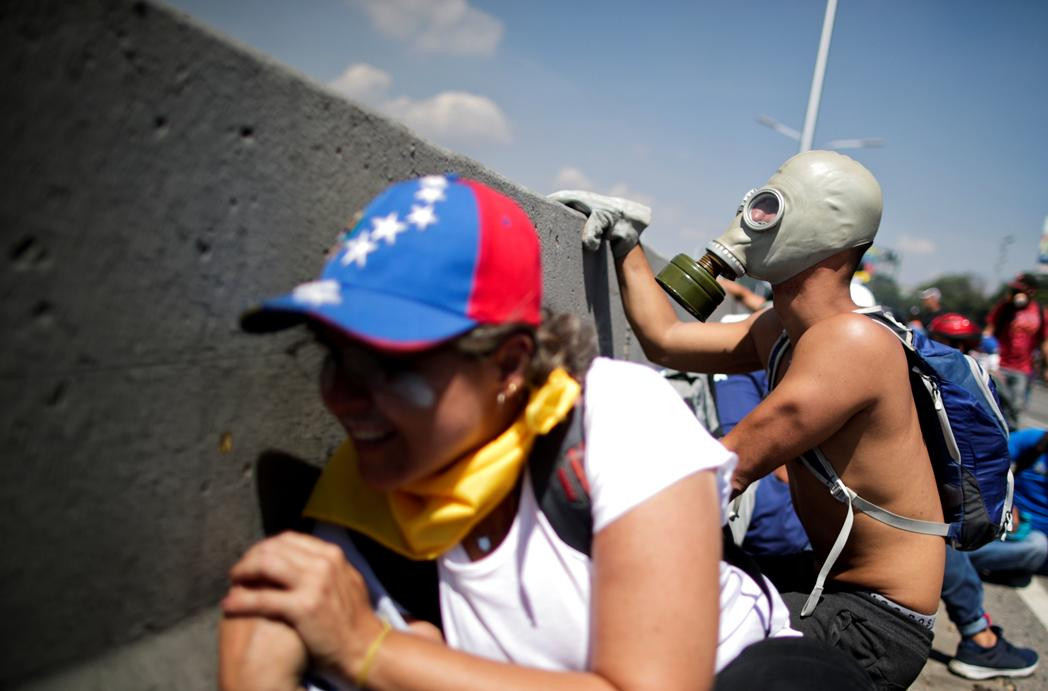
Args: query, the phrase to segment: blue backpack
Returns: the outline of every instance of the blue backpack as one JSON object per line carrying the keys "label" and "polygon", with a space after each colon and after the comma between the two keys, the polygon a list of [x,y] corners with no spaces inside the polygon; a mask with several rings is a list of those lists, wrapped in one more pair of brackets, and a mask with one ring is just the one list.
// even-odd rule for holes
{"label": "blue backpack", "polygon": [[[877,307],[857,310],[889,329],[902,342],[910,369],[910,382],[923,435],[935,475],[944,516],[944,523],[924,521],[900,516],[867,501],[846,487],[820,450],[816,448],[802,455],[800,460],[831,492],[836,499],[850,506],[844,524],[817,578],[816,586],[800,615],[805,617],[815,609],[827,575],[847,540],[853,520],[853,510],[858,510],[884,523],[903,530],[942,536],[957,550],[973,550],[1003,535],[1010,526],[1013,482],[1008,444],[1008,431],[993,382],[974,359],[905,326]],[[784,333],[773,348],[769,364],[769,383],[774,382],[782,356],[788,350],[789,342]]]}

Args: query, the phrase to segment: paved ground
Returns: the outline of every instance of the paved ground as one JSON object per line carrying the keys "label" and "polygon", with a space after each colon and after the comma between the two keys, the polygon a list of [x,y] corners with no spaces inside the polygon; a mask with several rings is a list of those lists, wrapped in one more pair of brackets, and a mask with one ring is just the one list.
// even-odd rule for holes
{"label": "paved ground", "polygon": [[[956,630],[947,618],[944,609],[939,609],[932,655],[918,680],[911,688],[918,691],[935,691],[949,689],[995,690],[1048,691],[1048,577],[1037,577],[1026,587],[1019,589],[985,583],[984,606],[994,623],[1003,627],[1006,636],[1012,643],[1035,649],[1041,657],[1041,666],[1033,676],[1023,679],[1012,680],[996,679],[980,682],[969,681],[951,674],[946,666],[956,649],[959,639]],[[1048,428],[1048,389],[1038,385],[1034,390],[1030,405],[1024,420],[1025,424]]]}

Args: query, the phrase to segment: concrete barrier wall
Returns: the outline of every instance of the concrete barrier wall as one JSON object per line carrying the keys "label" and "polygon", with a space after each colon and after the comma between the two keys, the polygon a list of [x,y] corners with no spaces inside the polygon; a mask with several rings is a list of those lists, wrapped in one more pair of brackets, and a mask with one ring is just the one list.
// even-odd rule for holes
{"label": "concrete barrier wall", "polygon": [[16,0],[0,8],[0,78],[7,94],[0,118],[0,223],[6,255],[0,286],[3,481],[0,485],[0,686],[15,688],[194,688],[210,686],[214,669],[214,606],[224,591],[228,566],[261,532],[255,477],[259,455],[276,450],[320,463],[339,441],[339,432],[322,412],[311,380],[296,369],[287,351],[297,336],[249,337],[237,332],[237,316],[245,306],[314,275],[335,235],[364,203],[393,179],[451,170],[489,183],[519,200],[538,226],[543,241],[547,306],[589,316],[597,323],[602,353],[638,359],[619,305],[608,254],[583,256],[577,237],[582,217],[538,198],[468,160],[428,144],[399,126],[341,99],[287,69],[230,42],[161,6],[128,0]]}

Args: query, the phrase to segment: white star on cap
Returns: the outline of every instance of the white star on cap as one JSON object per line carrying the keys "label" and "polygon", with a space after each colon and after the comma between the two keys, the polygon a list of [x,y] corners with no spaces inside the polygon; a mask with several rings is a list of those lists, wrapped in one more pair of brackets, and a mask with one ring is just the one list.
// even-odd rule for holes
{"label": "white star on cap", "polygon": [[388,245],[394,245],[397,235],[407,229],[407,225],[400,221],[396,212],[391,212],[388,216],[372,218],[373,229],[370,236],[374,241],[385,240]]}
{"label": "white star on cap", "polygon": [[341,298],[338,281],[330,279],[315,281],[299,285],[292,291],[292,297],[295,301],[316,306],[327,304],[337,305],[341,303]]}
{"label": "white star on cap", "polygon": [[438,175],[429,175],[431,176],[426,176],[420,179],[420,184],[424,187],[429,188],[429,187],[441,189],[445,188],[449,182],[446,177]]}
{"label": "white star on cap", "polygon": [[443,188],[434,186],[430,187],[424,186],[415,194],[415,198],[431,205],[436,202],[445,200],[445,196]]}
{"label": "white star on cap", "polygon": [[354,237],[348,240],[345,244],[345,253],[340,262],[345,266],[354,261],[360,268],[364,268],[366,264],[367,256],[379,248],[378,244],[372,241],[366,231],[363,231]]}
{"label": "white star on cap", "polygon": [[429,206],[421,206],[415,205],[406,219],[420,230],[424,231],[427,226],[437,222],[438,220],[434,212],[433,207]]}

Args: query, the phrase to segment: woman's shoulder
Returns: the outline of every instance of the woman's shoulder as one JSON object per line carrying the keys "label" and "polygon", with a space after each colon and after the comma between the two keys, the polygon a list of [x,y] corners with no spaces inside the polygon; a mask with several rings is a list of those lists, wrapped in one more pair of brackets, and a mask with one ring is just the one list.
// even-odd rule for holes
{"label": "woman's shoulder", "polygon": [[667,379],[652,367],[639,363],[598,357],[590,367],[585,380],[584,399],[587,437],[592,437],[595,430],[610,439],[614,437],[616,446],[627,444],[645,444],[651,447],[670,447],[684,445],[691,449],[713,450],[718,446],[722,456],[728,454],[700,423],[692,410]]}
{"label": "woman's shoulder", "polygon": [[629,410],[632,417],[648,417],[662,415],[667,408],[673,409],[680,408],[685,412],[691,423],[701,426],[678,392],[664,376],[651,366],[636,362],[601,357],[595,359],[586,373],[584,384],[584,402],[588,411],[615,409]]}

